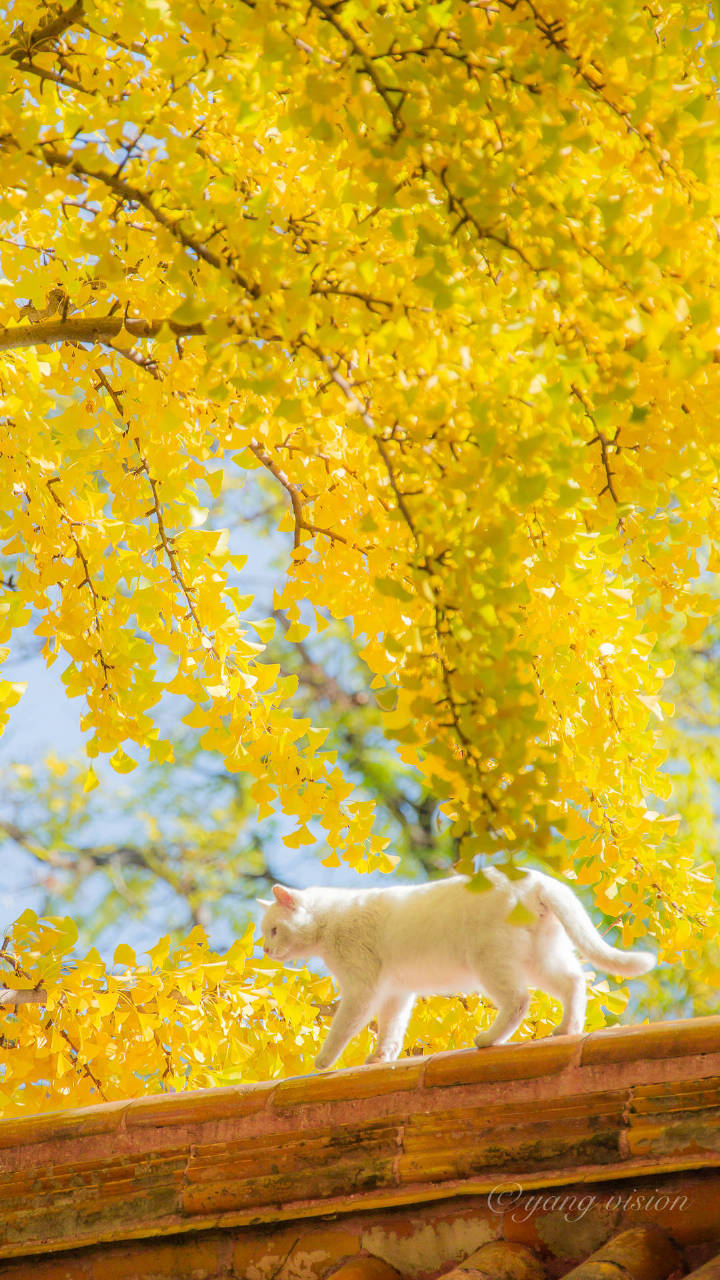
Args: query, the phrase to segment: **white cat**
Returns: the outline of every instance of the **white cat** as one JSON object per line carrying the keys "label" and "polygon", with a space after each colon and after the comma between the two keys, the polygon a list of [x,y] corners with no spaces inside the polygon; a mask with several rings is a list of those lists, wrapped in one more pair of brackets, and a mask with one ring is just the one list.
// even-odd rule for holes
{"label": "white cat", "polygon": [[[331,1067],[351,1038],[376,1014],[379,1043],[367,1062],[389,1061],[398,1058],[416,995],[482,992],[498,1009],[493,1025],[475,1038],[478,1048],[506,1041],[519,1026],[529,1007],[528,988],[538,988],[561,1000],[564,1014],[557,1033],[578,1034],[585,1028],[586,980],[573,947],[602,970],[632,978],[652,969],[655,958],[645,951],[624,952],[606,944],[569,886],[534,870],[513,881],[494,868],[484,870],[493,887],[478,892],[467,889],[468,877],[458,876],[417,886],[362,889],[309,888],[295,891],[280,885],[273,886],[274,902],[261,902],[267,909],[262,921],[265,953],[279,961],[319,956],[340,985],[341,997],[329,1033],[314,1065],[320,1069]],[[532,923],[507,922],[518,903],[533,915]]]}

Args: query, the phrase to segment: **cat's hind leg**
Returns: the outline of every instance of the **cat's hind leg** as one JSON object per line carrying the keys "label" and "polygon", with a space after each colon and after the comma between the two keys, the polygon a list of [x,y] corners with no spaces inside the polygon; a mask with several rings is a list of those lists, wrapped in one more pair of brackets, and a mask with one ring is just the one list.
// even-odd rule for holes
{"label": "cat's hind leg", "polygon": [[372,1063],[392,1061],[398,1058],[402,1049],[405,1034],[415,998],[414,994],[403,993],[386,997],[379,1007],[377,1015],[378,1027],[378,1041],[375,1051],[366,1059],[366,1063]]}
{"label": "cat's hind leg", "polygon": [[584,1031],[587,999],[586,977],[578,963],[561,972],[552,972],[546,975],[539,984],[548,993],[561,1001],[563,1008],[562,1020],[553,1034],[558,1035],[567,1034],[571,1035],[580,1034]]}
{"label": "cat's hind leg", "polygon": [[530,985],[550,994],[562,1003],[563,1015],[555,1034],[581,1034],[584,1030],[587,996],[586,979],[581,962],[562,926],[550,917],[543,936],[538,943],[531,961]]}
{"label": "cat's hind leg", "polygon": [[478,1048],[488,1047],[495,1044],[503,1043],[509,1039],[521,1024],[529,1009],[530,1000],[528,991],[515,985],[502,986],[494,983],[492,992],[484,983],[484,989],[497,1009],[496,1017],[490,1028],[478,1033],[475,1038],[475,1043]]}

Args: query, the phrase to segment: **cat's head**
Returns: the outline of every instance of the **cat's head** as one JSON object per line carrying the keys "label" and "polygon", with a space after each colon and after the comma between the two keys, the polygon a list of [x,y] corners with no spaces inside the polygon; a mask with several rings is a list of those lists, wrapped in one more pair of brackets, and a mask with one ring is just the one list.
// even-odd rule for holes
{"label": "cat's head", "polygon": [[267,908],[261,922],[265,953],[272,958],[282,962],[290,960],[306,958],[314,953],[313,944],[316,940],[316,931],[310,910],[301,890],[292,890],[282,885],[273,885],[274,902],[269,902],[259,899],[260,904]]}

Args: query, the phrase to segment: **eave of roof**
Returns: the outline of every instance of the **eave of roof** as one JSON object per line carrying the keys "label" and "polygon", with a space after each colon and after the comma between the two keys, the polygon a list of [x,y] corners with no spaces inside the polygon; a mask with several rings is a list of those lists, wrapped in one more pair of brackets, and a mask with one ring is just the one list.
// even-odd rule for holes
{"label": "eave of roof", "polygon": [[563,1037],[479,1051],[472,1050],[244,1087],[155,1096],[0,1123],[0,1256],[8,1257],[122,1240],[419,1203],[455,1196],[482,1195],[505,1184],[534,1188],[720,1166],[720,1017],[608,1030],[578,1037]]}

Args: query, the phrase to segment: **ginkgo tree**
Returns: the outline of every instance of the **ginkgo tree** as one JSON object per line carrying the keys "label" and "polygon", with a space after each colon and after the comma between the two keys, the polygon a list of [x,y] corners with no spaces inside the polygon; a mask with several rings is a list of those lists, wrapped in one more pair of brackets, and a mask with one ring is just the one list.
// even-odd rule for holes
{"label": "ginkgo tree", "polygon": [[[490,0],[189,3],[21,0],[6,11],[0,54],[2,97],[1,306],[2,640],[8,650],[31,618],[48,663],[61,659],[67,695],[83,699],[90,790],[98,755],[120,772],[173,761],[173,740],[157,725],[158,704],[176,695],[190,704],[186,722],[228,771],[242,776],[261,824],[277,809],[295,822],[288,849],[321,844],[326,864],[391,870],[393,852],[335,756],[331,734],[294,710],[295,679],[266,657],[275,619],[255,612],[231,532],[204,526],[222,491],[257,469],[282,493],[293,548],[275,607],[288,621],[284,644],[302,643],[329,618],[350,619],[387,734],[450,821],[461,870],[490,858],[513,874],[531,856],[585,884],[626,945],[650,932],[663,958],[702,965],[703,939],[716,928],[712,875],[675,819],[656,726],[672,711],[662,696],[675,648],[697,642],[717,605],[708,577],[718,568],[718,156],[717,52],[712,12],[706,5],[569,0]],[[195,934],[179,952],[159,945],[144,970],[121,948],[115,976],[96,955],[71,960],[72,926],[24,916],[1,948],[15,987],[33,991],[8,1024],[3,1096],[7,1110],[74,1104],[92,1098],[298,1069],[310,1060],[327,993],[320,978],[281,974],[252,959],[250,937],[220,959]],[[427,1006],[413,1035],[426,1049],[449,1044],[440,1006]],[[551,1003],[538,1001],[533,1027],[551,1026]],[[0,689],[6,712],[21,693],[10,679]]]}

